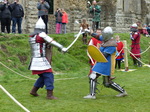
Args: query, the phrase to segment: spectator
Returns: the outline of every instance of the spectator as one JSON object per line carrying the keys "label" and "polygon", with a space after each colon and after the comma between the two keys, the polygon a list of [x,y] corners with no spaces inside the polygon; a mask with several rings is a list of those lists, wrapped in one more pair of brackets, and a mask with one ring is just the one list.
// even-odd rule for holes
{"label": "spectator", "polygon": [[40,16],[43,20],[46,26],[46,35],[48,32],[48,25],[47,27],[48,19],[48,10],[50,7],[48,3],[49,2],[47,2],[44,0],[39,0],[41,1],[37,3],[38,14],[38,18],[40,18]]}
{"label": "spectator", "polygon": [[143,32],[144,36],[148,37],[149,35],[148,31],[147,30],[147,25],[145,24],[143,24]]}
{"label": "spectator", "polygon": [[142,34],[147,37],[148,36],[148,32],[146,28],[148,26],[145,24],[143,24],[143,27],[140,21],[139,21],[136,23],[138,27],[137,27],[140,34]]}
{"label": "spectator", "polygon": [[62,20],[62,31],[61,29],[62,33],[66,34],[66,25],[68,22],[68,15],[63,8],[62,10],[61,8],[62,15],[63,13]]}
{"label": "spectator", "polygon": [[148,35],[150,36],[150,25],[148,25],[147,28]]}
{"label": "spectator", "polygon": [[116,64],[115,67],[116,69],[118,65],[118,69],[121,69],[121,61],[125,58],[123,57],[124,53],[123,45],[124,47],[123,42],[120,41],[120,36],[118,35],[116,36],[117,48],[116,60]]}
{"label": "spectator", "polygon": [[19,0],[14,0],[14,3],[9,6],[12,8],[12,33],[16,33],[16,23],[18,27],[18,33],[21,34],[22,33],[22,29],[21,26],[24,15],[24,10],[21,4],[19,4]]}
{"label": "spectator", "polygon": [[93,22],[92,27],[93,31],[96,31],[94,30],[99,28],[100,17],[101,7],[102,6],[97,5],[97,2],[95,0],[92,2],[92,6],[90,8],[90,13],[91,13],[93,18],[92,21]]}
{"label": "spectator", "polygon": [[87,35],[89,31],[89,25],[86,21],[86,19],[83,19],[82,24],[81,22],[80,26],[82,29],[83,35],[82,33],[83,37],[82,35],[82,40],[84,44],[87,44]]}
{"label": "spectator", "polygon": [[[1,21],[1,17],[2,19],[1,13],[1,9],[0,11],[0,23]],[[1,2],[0,3],[0,10],[2,7],[3,6]]]}
{"label": "spectator", "polygon": [[56,34],[60,34],[61,33],[62,21],[62,17],[63,15],[59,8],[58,7],[55,13],[56,21]]}
{"label": "spectator", "polygon": [[24,16],[24,11],[22,5],[19,4],[19,0],[14,0],[14,3],[9,6],[12,8],[12,33],[16,33],[16,23],[18,27],[18,33],[21,34],[22,32],[21,23],[22,25],[22,20]]}
{"label": "spectator", "polygon": [[4,33],[5,31],[5,29],[6,27],[7,33],[10,33],[11,17],[11,8],[9,3],[8,0],[4,0],[4,4],[2,4],[1,8],[0,6],[1,14],[1,32]]}
{"label": "spectator", "polygon": [[141,22],[139,20],[138,22],[136,22],[138,31],[141,35],[142,32],[142,28],[143,30]]}

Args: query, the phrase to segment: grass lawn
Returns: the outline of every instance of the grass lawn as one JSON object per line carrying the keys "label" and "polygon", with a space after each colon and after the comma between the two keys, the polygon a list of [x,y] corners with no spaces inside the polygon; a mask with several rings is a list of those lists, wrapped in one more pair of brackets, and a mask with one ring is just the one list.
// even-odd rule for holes
{"label": "grass lawn", "polygon": [[[89,99],[83,99],[83,96],[88,94],[89,90],[88,85],[88,79],[89,78],[85,77],[84,71],[83,73],[78,72],[78,74],[62,74],[61,76],[57,75],[56,74],[55,79],[59,79],[66,75],[73,75],[78,78],[66,80],[56,80],[55,83],[55,87],[54,94],[60,99],[56,100],[48,100],[44,97],[46,97],[46,91],[44,88],[39,90],[40,97],[34,97],[29,94],[29,92],[34,82],[35,81],[31,80],[25,79],[19,76],[14,79],[8,79],[8,81],[1,81],[1,84],[20,102],[28,109],[32,112],[87,112],[149,112],[150,110],[149,106],[150,104],[150,97],[149,93],[150,77],[148,77],[149,72],[150,74],[150,69],[147,67],[143,67],[141,68],[137,68],[137,70],[133,72],[126,72],[116,71],[115,77],[116,76],[117,77],[114,81],[119,83],[121,86],[125,86],[125,88],[129,95],[126,97],[120,98],[116,98],[115,95],[119,93],[109,88],[106,88],[102,86],[102,78],[99,78],[100,85],[98,85],[98,87],[100,91],[101,92],[97,94],[97,99],[93,100]],[[0,106],[1,112],[22,112],[23,110],[18,106],[1,90],[0,89],[1,98],[0,96],[0,101],[1,105]],[[88,67],[87,70],[88,72]]]}
{"label": "grass lawn", "polygon": [[[89,93],[89,86],[88,79],[87,75],[89,71],[89,66],[87,63],[88,59],[86,56],[86,45],[81,44],[81,39],[79,39],[73,48],[66,54],[59,53],[58,49],[54,49],[55,53],[54,54],[53,64],[52,65],[54,69],[55,79],[55,84],[54,95],[60,99],[56,100],[46,100],[46,91],[44,87],[38,91],[39,97],[32,97],[29,93],[35,81],[18,75],[9,70],[0,64],[0,84],[13,96],[23,105],[32,112],[150,112],[150,107],[149,109],[150,101],[150,67],[136,67],[132,66],[132,61],[129,56],[129,69],[136,69],[135,71],[129,72],[124,72],[116,70],[114,76],[118,77],[114,81],[122,86],[126,86],[124,88],[127,92],[129,96],[120,98],[114,97],[119,93],[109,88],[105,88],[102,84],[102,77],[99,77],[98,81],[101,84],[97,86],[101,93],[97,93],[95,100],[89,99],[83,99],[83,97]],[[10,38],[6,39],[4,38],[0,38],[0,47],[1,45],[0,54],[0,62],[2,62],[9,67],[14,70],[25,76],[36,79],[39,77],[37,76],[33,76],[30,71],[26,70],[30,59],[30,55],[28,41],[25,37],[14,39]],[[23,112],[25,111],[16,104],[0,89],[0,112]],[[143,49],[146,49],[148,45],[146,45],[150,40],[149,38],[143,37],[144,39],[141,41]],[[149,54],[147,53],[143,56],[142,60],[145,64],[149,62]],[[67,46],[72,41],[70,37],[65,44]],[[119,34],[125,39],[129,36],[126,34]],[[72,34],[68,34],[64,39],[69,38]],[[63,35],[62,38],[57,41],[63,42]],[[58,36],[53,35],[55,39]],[[124,68],[123,63],[121,68]],[[21,47],[15,47],[19,45]],[[62,79],[67,78],[64,80]]]}

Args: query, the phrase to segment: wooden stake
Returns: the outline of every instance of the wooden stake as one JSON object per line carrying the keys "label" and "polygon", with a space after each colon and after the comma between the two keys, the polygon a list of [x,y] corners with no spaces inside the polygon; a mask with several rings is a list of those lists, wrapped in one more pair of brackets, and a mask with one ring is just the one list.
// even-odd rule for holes
{"label": "wooden stake", "polygon": [[124,57],[125,63],[124,61],[125,65],[125,71],[128,71],[129,70],[128,63],[127,48],[127,41],[125,40],[123,41],[124,45]]}

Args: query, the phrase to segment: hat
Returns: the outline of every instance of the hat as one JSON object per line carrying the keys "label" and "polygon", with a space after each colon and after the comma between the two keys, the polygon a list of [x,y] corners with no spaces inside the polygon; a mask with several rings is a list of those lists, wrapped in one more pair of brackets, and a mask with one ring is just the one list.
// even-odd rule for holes
{"label": "hat", "polygon": [[45,29],[46,27],[45,23],[44,22],[41,17],[40,17],[38,21],[36,23],[35,28],[41,29]]}

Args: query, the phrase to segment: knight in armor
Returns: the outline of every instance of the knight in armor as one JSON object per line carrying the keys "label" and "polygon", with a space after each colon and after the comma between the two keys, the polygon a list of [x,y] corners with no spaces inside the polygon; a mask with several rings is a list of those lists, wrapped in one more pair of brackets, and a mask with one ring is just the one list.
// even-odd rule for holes
{"label": "knight in armor", "polygon": [[137,66],[141,67],[142,65],[142,63],[140,61],[141,57],[140,52],[141,52],[140,45],[140,32],[138,31],[138,27],[136,23],[132,24],[130,31],[131,31],[130,34],[130,38],[132,42],[131,47],[131,53],[133,53],[129,55],[131,56],[133,60],[133,64],[136,66]]}
{"label": "knight in armor", "polygon": [[40,17],[35,26],[34,32],[30,34],[29,43],[30,43],[32,55],[29,67],[29,70],[32,70],[32,74],[38,74],[39,78],[36,81],[31,91],[30,92],[31,95],[35,96],[39,96],[37,92],[39,88],[41,88],[45,85],[47,92],[47,99],[56,99],[58,98],[53,96],[54,84],[54,76],[52,70],[52,68],[48,60],[49,57],[46,57],[46,45],[49,44],[59,48],[62,52],[66,52],[68,50],[62,46],[62,45],[55,41],[50,37],[46,34],[46,26],[42,19]]}
{"label": "knight in armor", "polygon": [[111,28],[112,27],[107,27],[103,30],[102,35],[102,39],[101,36],[97,35],[94,37],[96,38],[101,41],[102,41],[102,43],[100,49],[99,49],[108,61],[109,62],[97,62],[92,69],[92,73],[89,76],[90,80],[89,85],[90,83],[90,94],[87,94],[89,95],[83,97],[83,98],[90,99],[96,99],[96,94],[97,78],[100,76],[104,77],[103,78],[103,85],[106,87],[114,89],[114,90],[119,92],[119,94],[115,96],[118,97],[120,97],[127,96],[127,92],[118,84],[114,82],[110,79],[112,73],[115,68],[115,63],[116,47],[117,45],[115,40],[114,40],[112,36],[113,36],[113,32]]}

